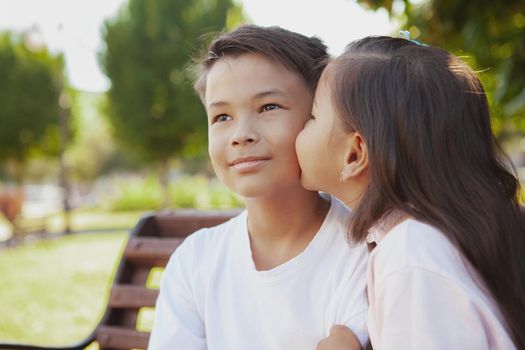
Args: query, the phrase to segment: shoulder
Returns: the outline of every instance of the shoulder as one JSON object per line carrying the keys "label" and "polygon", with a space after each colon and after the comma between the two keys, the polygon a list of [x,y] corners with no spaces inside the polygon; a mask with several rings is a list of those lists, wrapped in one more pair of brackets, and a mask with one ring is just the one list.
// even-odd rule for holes
{"label": "shoulder", "polygon": [[170,303],[181,298],[189,305],[195,304],[200,312],[208,287],[210,276],[215,276],[214,272],[228,254],[232,251],[231,246],[235,247],[236,237],[241,229],[245,218],[244,211],[237,216],[222,224],[213,227],[201,229],[188,236],[172,254],[162,276],[159,299],[163,302]]}
{"label": "shoulder", "polygon": [[383,280],[393,273],[409,269],[421,270],[445,278],[459,280],[464,276],[470,275],[465,260],[456,248],[440,230],[428,224],[412,219],[408,219],[395,227],[384,237],[370,255],[370,266],[374,271],[377,280]]}
{"label": "shoulder", "polygon": [[231,219],[219,225],[213,227],[200,229],[188,236],[172,255],[169,264],[173,264],[173,260],[182,260],[187,264],[194,264],[199,262],[203,262],[212,258],[221,252],[221,248],[236,241],[235,236],[238,231],[242,229],[246,221],[246,212],[244,211],[238,215]]}
{"label": "shoulder", "polygon": [[[496,304],[482,280],[468,261],[440,230],[430,225],[410,218],[398,225],[381,240],[371,254],[368,267],[368,294],[372,311],[371,322],[371,339],[378,331],[383,333],[381,341],[396,348],[407,348],[404,344],[399,343],[407,340],[396,336],[404,332],[422,335],[411,339],[428,345],[429,339],[436,344],[443,339],[454,348],[466,348],[470,349],[487,348],[485,336],[475,336],[487,331],[497,337],[500,344],[510,344],[502,324],[502,319]],[[389,326],[380,329],[379,322]],[[495,348],[511,348],[506,345]],[[458,329],[467,331],[458,333]]]}

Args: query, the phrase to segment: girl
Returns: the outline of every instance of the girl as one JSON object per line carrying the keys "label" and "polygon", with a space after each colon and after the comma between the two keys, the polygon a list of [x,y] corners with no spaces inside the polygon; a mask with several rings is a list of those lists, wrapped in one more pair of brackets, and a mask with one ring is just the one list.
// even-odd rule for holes
{"label": "girl", "polygon": [[[350,232],[356,241],[368,241],[372,249],[368,263],[369,331],[373,349],[525,349],[525,221],[518,202],[519,182],[505,167],[500,150],[492,133],[489,109],[485,93],[475,73],[459,59],[446,51],[403,39],[386,37],[369,37],[350,44],[342,55],[331,62],[323,74],[316,93],[312,116],[295,142],[302,171],[302,183],[308,189],[325,191],[343,200],[354,212]],[[337,344],[333,339],[324,343]]]}

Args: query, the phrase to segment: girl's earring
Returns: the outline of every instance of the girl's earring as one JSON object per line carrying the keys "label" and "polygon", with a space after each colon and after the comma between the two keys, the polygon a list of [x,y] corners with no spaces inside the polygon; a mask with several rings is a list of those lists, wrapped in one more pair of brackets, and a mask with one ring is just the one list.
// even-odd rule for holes
{"label": "girl's earring", "polygon": [[345,182],[343,171],[340,173],[340,176],[339,181],[342,182],[340,183]]}
{"label": "girl's earring", "polygon": [[355,177],[355,172],[358,167],[358,165],[353,162],[354,163],[350,164],[343,169],[340,173],[340,179],[339,177],[340,182],[345,182],[350,179],[354,177]]}

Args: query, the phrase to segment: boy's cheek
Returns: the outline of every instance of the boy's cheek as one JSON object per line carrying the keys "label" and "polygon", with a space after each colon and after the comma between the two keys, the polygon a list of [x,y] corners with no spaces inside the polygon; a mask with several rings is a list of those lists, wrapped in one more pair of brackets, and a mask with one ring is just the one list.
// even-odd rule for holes
{"label": "boy's cheek", "polygon": [[221,156],[222,154],[224,157],[224,149],[223,142],[221,142],[219,138],[214,136],[215,135],[210,134],[208,138],[208,152],[213,161],[213,159]]}
{"label": "boy's cheek", "polygon": [[211,162],[214,169],[214,170],[217,174],[221,172],[222,168],[226,165],[226,161],[224,157],[224,153],[219,152],[217,151],[219,150],[210,148],[209,153]]}
{"label": "boy's cheek", "polygon": [[211,162],[214,172],[218,179],[225,185],[230,189],[232,189],[231,186],[227,172],[226,166],[224,162],[215,158],[210,154]]}

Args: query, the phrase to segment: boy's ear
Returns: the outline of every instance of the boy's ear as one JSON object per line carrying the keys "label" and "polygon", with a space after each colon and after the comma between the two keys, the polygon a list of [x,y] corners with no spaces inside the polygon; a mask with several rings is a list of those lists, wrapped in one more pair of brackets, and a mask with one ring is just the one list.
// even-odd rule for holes
{"label": "boy's ear", "polygon": [[361,135],[357,132],[352,132],[346,140],[346,149],[344,163],[340,176],[340,181],[343,182],[353,179],[362,175],[368,170],[368,152],[367,147]]}

